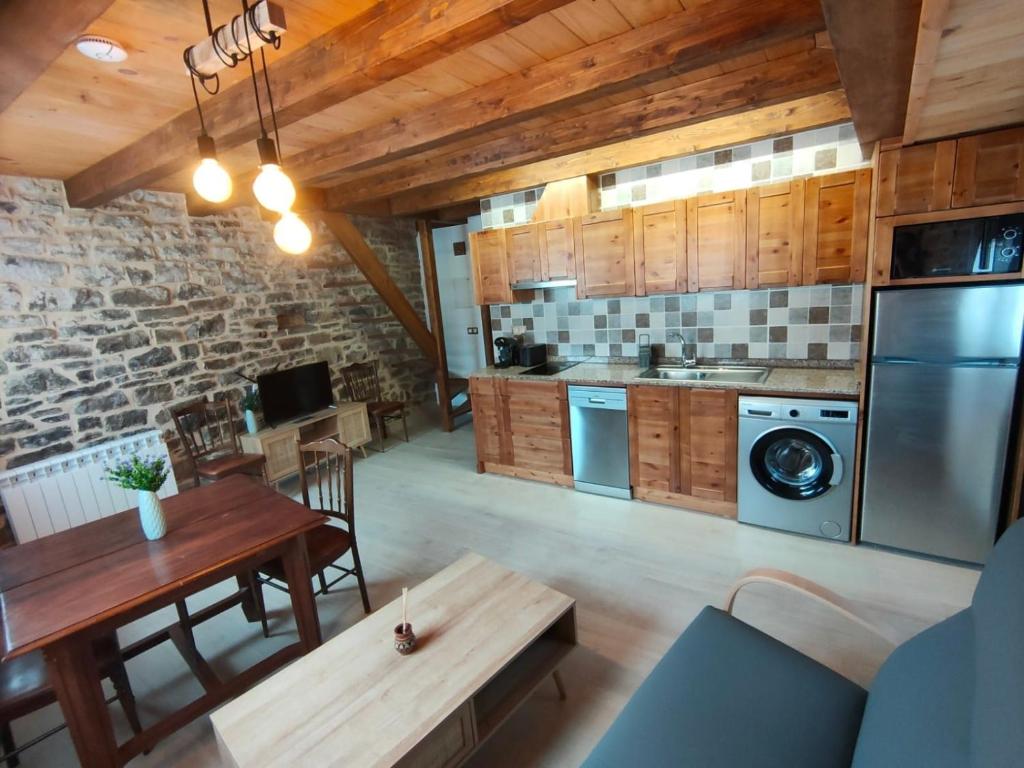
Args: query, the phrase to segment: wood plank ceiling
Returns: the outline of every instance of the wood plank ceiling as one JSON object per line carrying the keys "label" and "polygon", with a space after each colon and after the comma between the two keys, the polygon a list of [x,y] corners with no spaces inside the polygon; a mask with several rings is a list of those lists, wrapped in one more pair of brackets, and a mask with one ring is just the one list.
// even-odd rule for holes
{"label": "wood plank ceiling", "polygon": [[[282,154],[291,175],[307,187],[320,187],[337,210],[373,209],[409,213],[564,178],[850,118],[820,0],[433,0],[282,0],[289,26],[281,50],[267,54],[281,121]],[[198,130],[189,83],[181,63],[182,48],[201,37],[205,29],[200,1],[114,0],[86,31],[116,38],[130,51],[128,61],[115,65],[91,62],[69,47],[0,116],[0,173],[64,178],[72,204],[97,205],[138,186],[188,192]],[[999,80],[1008,55],[980,54],[986,35],[1001,41],[1000,51],[1014,50],[1005,35],[964,17],[963,4],[982,6],[1002,26],[1021,22],[1006,12],[1010,0],[940,0],[949,4],[946,28],[917,121],[922,136],[960,124],[949,104],[959,86],[951,61],[973,55],[970,96],[987,122],[1024,120],[1017,107],[1000,107],[977,91],[1009,90],[1018,106],[1020,81]],[[236,177],[241,194],[256,168],[254,109],[245,66],[225,73],[221,94],[203,101],[224,164]],[[235,0],[211,0],[215,23],[224,23],[239,10]],[[906,105],[910,70],[890,91]],[[829,29],[838,49],[852,38],[843,30]],[[913,59],[888,35],[894,56]]]}

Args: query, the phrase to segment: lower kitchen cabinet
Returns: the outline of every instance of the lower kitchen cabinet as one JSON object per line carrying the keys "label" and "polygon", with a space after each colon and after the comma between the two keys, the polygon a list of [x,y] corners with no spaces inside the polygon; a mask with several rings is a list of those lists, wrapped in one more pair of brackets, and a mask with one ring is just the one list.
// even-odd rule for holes
{"label": "lower kitchen cabinet", "polygon": [[631,481],[635,498],[685,507],[728,517],[736,517],[737,447],[737,391],[641,385],[628,387],[629,400]]}
{"label": "lower kitchen cabinet", "polygon": [[562,382],[519,381],[506,379],[473,377],[470,382],[476,436],[478,471],[497,473],[569,486],[573,483],[566,383]]}

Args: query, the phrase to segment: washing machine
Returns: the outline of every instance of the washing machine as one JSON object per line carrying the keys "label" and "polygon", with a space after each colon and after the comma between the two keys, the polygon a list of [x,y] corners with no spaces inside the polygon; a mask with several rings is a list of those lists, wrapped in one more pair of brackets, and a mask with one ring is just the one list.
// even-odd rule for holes
{"label": "washing machine", "polygon": [[857,405],[851,402],[757,397],[741,397],[739,401],[738,468],[738,518],[741,522],[813,536],[849,542],[853,489],[853,472],[857,424]]}

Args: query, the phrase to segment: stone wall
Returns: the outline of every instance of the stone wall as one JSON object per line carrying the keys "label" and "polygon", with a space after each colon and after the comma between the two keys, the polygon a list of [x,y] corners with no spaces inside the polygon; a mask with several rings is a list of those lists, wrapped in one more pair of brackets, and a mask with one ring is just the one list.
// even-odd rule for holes
{"label": "stone wall", "polygon": [[[99,209],[69,209],[60,181],[0,177],[0,470],[155,427],[174,439],[170,408],[203,396],[238,398],[245,383],[234,371],[253,377],[265,369],[327,359],[340,397],[339,367],[366,359],[379,359],[382,385],[388,397],[422,402],[434,391],[429,364],[334,238],[326,231],[317,232],[313,249],[301,258],[285,255],[273,244],[270,224],[261,221],[254,209],[242,208],[227,215],[188,218],[181,194],[136,192]],[[411,221],[357,218],[355,222],[421,316],[425,313],[414,225]],[[297,326],[279,330],[279,315]]]}

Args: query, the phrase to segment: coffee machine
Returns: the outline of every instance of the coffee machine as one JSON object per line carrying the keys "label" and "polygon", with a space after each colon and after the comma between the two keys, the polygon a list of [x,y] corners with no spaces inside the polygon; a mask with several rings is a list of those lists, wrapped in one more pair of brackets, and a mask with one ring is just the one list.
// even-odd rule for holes
{"label": "coffee machine", "polygon": [[494,344],[497,349],[497,353],[494,365],[497,368],[506,368],[518,364],[520,341],[518,337],[508,336],[495,338]]}

